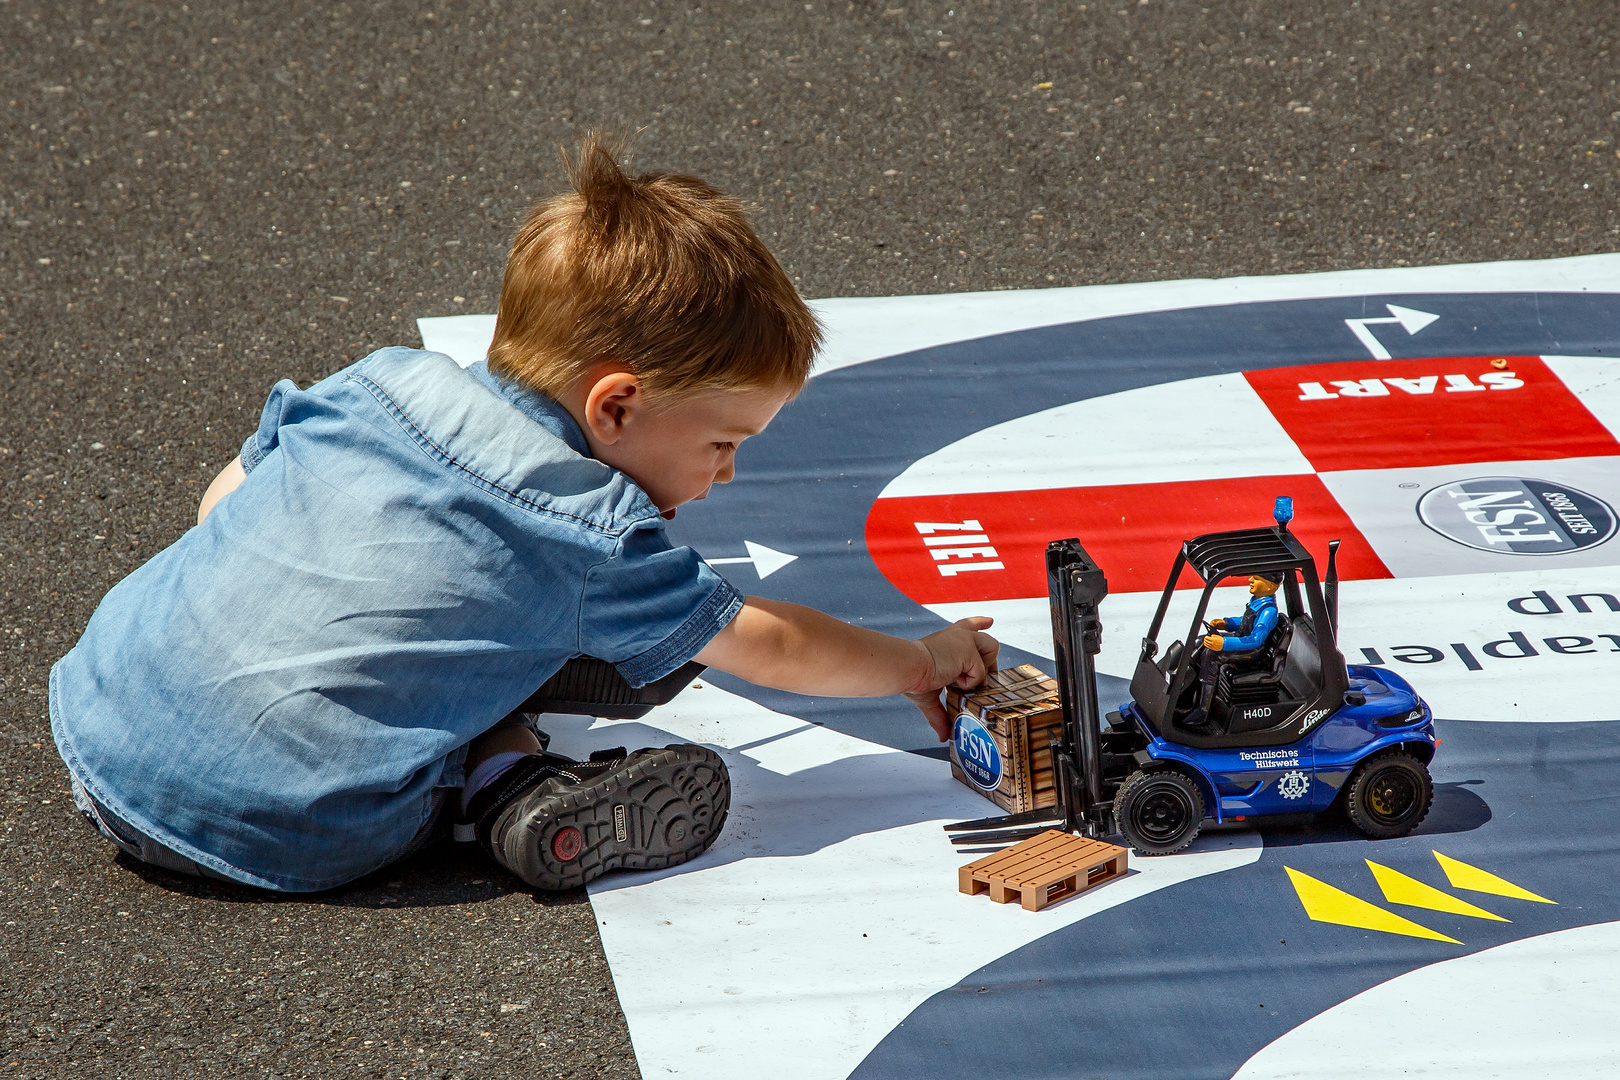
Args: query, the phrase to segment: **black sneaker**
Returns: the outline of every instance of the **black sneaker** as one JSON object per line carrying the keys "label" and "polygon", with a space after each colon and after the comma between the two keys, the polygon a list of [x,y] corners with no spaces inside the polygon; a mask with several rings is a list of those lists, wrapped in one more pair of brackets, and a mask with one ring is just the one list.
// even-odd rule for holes
{"label": "black sneaker", "polygon": [[577,888],[614,869],[658,869],[681,864],[706,850],[720,834],[729,808],[730,786],[726,766],[717,754],[701,746],[678,744],[626,753],[621,749],[593,754],[590,762],[576,762],[546,753],[529,756],[475,796],[467,811],[476,838],[498,862],[529,884],[544,891]]}

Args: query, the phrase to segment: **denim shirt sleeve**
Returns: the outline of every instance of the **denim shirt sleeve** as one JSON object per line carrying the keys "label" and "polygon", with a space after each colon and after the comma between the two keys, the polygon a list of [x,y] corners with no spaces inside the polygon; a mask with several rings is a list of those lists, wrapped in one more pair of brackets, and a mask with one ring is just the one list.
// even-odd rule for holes
{"label": "denim shirt sleeve", "polygon": [[663,677],[693,658],[742,608],[743,596],[713,570],[689,547],[673,548],[660,523],[650,522],[626,530],[611,558],[592,567],[587,574],[580,612],[580,642],[584,652],[612,662],[631,684],[639,686]]}
{"label": "denim shirt sleeve", "polygon": [[241,449],[240,457],[244,473],[250,473],[278,444],[284,404],[289,395],[300,393],[298,386],[293,381],[284,379],[274,385],[262,410],[258,429],[246,439]]}

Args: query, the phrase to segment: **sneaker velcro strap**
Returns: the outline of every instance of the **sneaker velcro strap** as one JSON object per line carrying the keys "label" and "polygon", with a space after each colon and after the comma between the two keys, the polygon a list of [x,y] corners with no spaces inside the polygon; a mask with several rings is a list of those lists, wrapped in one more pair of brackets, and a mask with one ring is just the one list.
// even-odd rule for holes
{"label": "sneaker velcro strap", "polygon": [[627,757],[627,751],[625,747],[621,746],[594,751],[590,755],[588,760],[592,763],[605,763],[619,760]]}
{"label": "sneaker velcro strap", "polygon": [[[476,840],[488,849],[490,828],[503,810],[529,789],[577,764],[570,759],[546,753],[528,755],[516,763],[494,781],[478,791],[470,801],[462,821],[455,829],[456,838]],[[471,825],[472,836],[466,837],[466,826]]]}

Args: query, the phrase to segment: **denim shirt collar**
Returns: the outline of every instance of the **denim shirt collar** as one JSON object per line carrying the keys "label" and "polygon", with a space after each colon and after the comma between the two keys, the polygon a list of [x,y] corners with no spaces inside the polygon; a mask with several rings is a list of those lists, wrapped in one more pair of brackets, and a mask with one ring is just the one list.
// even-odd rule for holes
{"label": "denim shirt collar", "polygon": [[489,371],[487,361],[481,360],[466,368],[489,389],[510,403],[527,417],[553,434],[579,455],[589,458],[594,457],[581,428],[564,406],[548,396],[525,387],[515,380],[503,378]]}

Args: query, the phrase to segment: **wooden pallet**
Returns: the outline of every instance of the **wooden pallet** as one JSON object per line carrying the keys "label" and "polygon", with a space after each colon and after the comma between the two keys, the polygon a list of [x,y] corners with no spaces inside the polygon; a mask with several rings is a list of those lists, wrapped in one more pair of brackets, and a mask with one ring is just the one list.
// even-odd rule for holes
{"label": "wooden pallet", "polygon": [[1025,910],[1037,911],[1061,899],[1125,875],[1128,868],[1128,849],[1053,829],[959,868],[959,891],[972,896],[987,891],[993,903],[1008,903],[1017,897]]}

